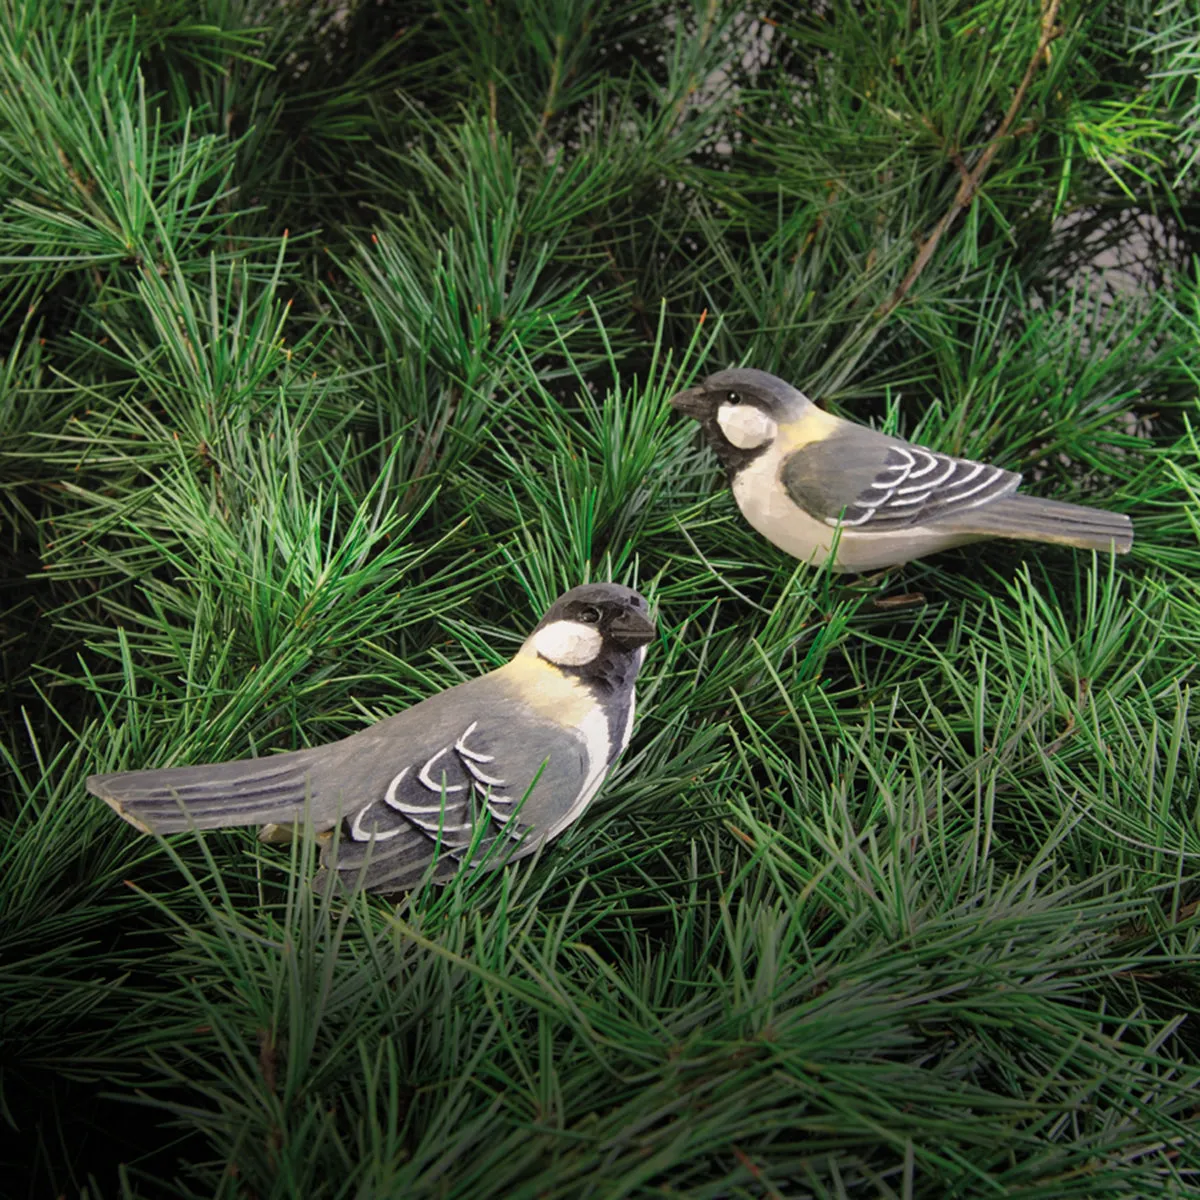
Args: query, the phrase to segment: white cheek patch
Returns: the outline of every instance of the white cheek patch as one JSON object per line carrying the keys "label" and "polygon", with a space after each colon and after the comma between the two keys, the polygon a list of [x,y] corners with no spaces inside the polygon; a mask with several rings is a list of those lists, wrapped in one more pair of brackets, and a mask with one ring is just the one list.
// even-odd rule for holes
{"label": "white cheek patch", "polygon": [[532,638],[533,647],[542,657],[559,666],[581,666],[593,661],[601,651],[602,637],[598,629],[592,626],[576,622],[561,620],[556,621],[537,631]]}
{"label": "white cheek patch", "polygon": [[720,406],[717,413],[717,422],[725,438],[734,446],[743,449],[754,449],[765,445],[774,439],[778,428],[776,422],[758,407],[751,405],[726,403]]}

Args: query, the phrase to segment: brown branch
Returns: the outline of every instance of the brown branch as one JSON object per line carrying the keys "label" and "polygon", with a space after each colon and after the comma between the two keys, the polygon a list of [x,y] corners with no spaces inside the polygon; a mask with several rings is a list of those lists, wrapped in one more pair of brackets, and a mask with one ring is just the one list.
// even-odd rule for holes
{"label": "brown branch", "polygon": [[[700,82],[694,72],[689,74],[685,88],[674,105],[665,127],[668,132],[673,132],[682,124],[684,113],[689,97],[695,93]],[[713,32],[717,15],[717,0],[708,0],[702,28],[699,30],[695,56],[697,61],[705,51]]]}
{"label": "brown branch", "polygon": [[259,1049],[259,1064],[262,1075],[268,1089],[273,1095],[276,1091],[277,1081],[277,1049],[273,1031],[261,1027],[258,1031]]}
{"label": "brown branch", "polygon": [[762,1170],[739,1146],[734,1143],[731,1147],[740,1164],[765,1191],[770,1200],[783,1200],[782,1194],[766,1179]]}
{"label": "brown branch", "polygon": [[399,515],[406,515],[422,496],[422,482],[436,453],[446,429],[454,415],[461,397],[459,390],[455,387],[450,390],[447,406],[441,418],[437,423],[434,430],[427,435],[414,468],[410,476],[410,481],[401,498],[398,510]]}
{"label": "brown branch", "polygon": [[547,131],[549,122],[556,112],[562,73],[564,46],[564,36],[559,32],[555,37],[555,51],[547,94],[543,107],[539,125],[534,138],[535,146],[540,144]]}
{"label": "brown branch", "polygon": [[498,103],[497,89],[494,79],[488,79],[487,88],[489,103],[489,137],[491,142],[494,147],[497,141]]}
{"label": "brown branch", "polygon": [[[934,254],[941,239],[957,216],[971,203],[1003,141],[1007,138],[1031,84],[1035,72],[1049,45],[1059,34],[1055,23],[1061,0],[1049,0],[1041,17],[1041,33],[1037,47],[1000,125],[989,141],[972,170],[962,178],[952,204],[919,248],[916,258],[896,290],[879,311],[880,317],[887,317],[905,297]],[[1032,126],[1028,123],[1011,133],[1014,137],[1028,131]]]}

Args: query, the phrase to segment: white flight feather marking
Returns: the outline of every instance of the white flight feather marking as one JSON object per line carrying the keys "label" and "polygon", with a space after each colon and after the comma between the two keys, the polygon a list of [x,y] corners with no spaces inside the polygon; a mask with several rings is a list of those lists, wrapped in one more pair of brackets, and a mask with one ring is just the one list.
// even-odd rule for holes
{"label": "white flight feather marking", "polygon": [[828,517],[824,518],[825,525],[836,528],[840,524],[847,527],[861,525],[872,519],[877,511],[877,507],[869,507],[864,511],[864,515],[858,518],[852,519],[843,519],[839,517]]}
{"label": "white flight feather marking", "polygon": [[[953,475],[957,464],[951,459],[941,475],[935,479],[922,481],[921,483],[899,488],[899,494],[918,490],[933,491]],[[911,473],[908,478],[913,479],[924,473],[924,471]],[[937,460],[930,455],[931,468],[937,465]]]}
{"label": "white flight feather marking", "polygon": [[[965,500],[991,486],[994,480],[994,474],[983,479],[979,484],[965,492],[960,493],[954,497],[954,502],[959,505]],[[972,507],[970,504],[964,507]]]}
{"label": "white flight feather marking", "polygon": [[882,484],[879,482],[885,475],[898,472],[900,477],[897,483],[908,477],[915,464],[915,459],[913,455],[906,447],[893,447],[895,452],[902,456],[905,461],[884,466],[878,473],[871,486],[877,487],[896,486],[892,483]]}
{"label": "white flight feather marking", "polygon": [[[905,457],[907,463],[884,468],[867,490],[886,493],[874,505],[865,509],[863,515],[857,518],[841,520],[835,517],[824,517],[825,524],[835,528],[839,523],[848,528],[865,524],[873,518],[880,508],[895,510],[923,504],[935,495],[936,489],[950,479],[962,464],[958,460],[948,459],[942,473],[934,480],[902,486],[879,482],[888,474],[897,470],[907,471],[903,478],[909,481],[925,474],[939,463],[936,455],[920,448],[894,447],[895,452]],[[953,495],[946,498],[948,502],[958,505],[991,485],[995,473],[982,464],[970,464],[971,469],[952,485]],[[961,486],[974,480],[982,472],[989,472],[979,484],[965,491],[958,490]],[[915,465],[918,453],[927,464],[920,471],[908,469]]]}
{"label": "white flight feather marking", "polygon": [[388,786],[384,799],[387,804],[398,811],[404,812],[405,808],[404,802],[398,799],[396,793],[398,786],[407,774],[411,767],[405,766],[392,780]]}
{"label": "white flight feather marking", "polygon": [[[351,836],[353,840],[367,841],[374,837],[378,840],[386,840],[403,832],[404,826],[399,826],[392,831],[369,833],[363,828],[362,822],[365,815],[375,802],[371,801],[356,814],[351,826]],[[384,796],[385,803],[403,814],[406,806],[396,796],[397,787],[407,774],[410,768],[405,766],[390,782]]]}
{"label": "white flight feather marking", "polygon": [[513,840],[521,840],[526,836],[527,830],[520,828],[520,822],[512,820],[514,801],[510,800],[502,800],[498,802],[507,806],[507,812],[497,809],[495,800],[489,798],[486,804],[487,809],[490,814],[501,826],[504,833]]}
{"label": "white flight feather marking", "polygon": [[363,807],[356,816],[351,826],[351,838],[356,841],[369,841],[373,838],[378,841],[388,840],[404,831],[404,826],[398,826],[392,830],[381,832],[376,831],[368,832],[363,828],[362,823],[363,818],[369,809],[373,806],[374,800]]}
{"label": "white flight feather marking", "polygon": [[[407,766],[391,779],[383,797],[384,802],[398,813],[415,818],[427,814],[442,813],[443,804],[415,805],[402,800],[396,795],[399,787],[411,769]],[[492,762],[494,757],[471,749],[465,745],[466,738],[476,729],[478,722],[473,722],[455,743],[454,749],[462,755],[468,769],[479,782],[495,787],[505,786],[505,781],[487,775],[476,766],[475,762]],[[364,817],[375,802],[371,801],[356,814],[351,825],[351,837],[356,841],[387,840],[404,831],[404,826],[385,832],[367,832],[363,825]],[[439,793],[443,791],[442,785],[433,781],[429,773],[431,766],[447,751],[444,747],[429,759],[418,776],[419,781],[428,789]],[[445,831],[456,831],[471,828],[469,824],[442,825]],[[446,793],[466,790],[466,785],[447,785],[444,789]]]}
{"label": "white flight feather marking", "polygon": [[506,787],[506,780],[487,775],[472,762],[468,760],[466,763],[466,767],[476,781],[482,784],[497,787]]}
{"label": "white flight feather marking", "polygon": [[418,776],[418,780],[431,791],[451,793],[465,790],[466,785],[444,785],[433,780],[429,774],[430,769],[436,760],[448,752],[448,748],[444,747],[430,758],[422,768]]}
{"label": "white flight feather marking", "polygon": [[475,751],[465,746],[466,739],[477,729],[478,721],[473,721],[456,742],[454,747],[457,752],[466,759],[479,763],[486,763],[494,761],[494,756]]}
{"label": "white flight feather marking", "polygon": [[[936,468],[937,464],[937,459],[931,454],[924,454],[925,465],[918,469],[914,469],[909,472],[907,478],[911,480],[916,479],[920,479],[930,471]],[[918,486],[925,486],[924,483]]]}

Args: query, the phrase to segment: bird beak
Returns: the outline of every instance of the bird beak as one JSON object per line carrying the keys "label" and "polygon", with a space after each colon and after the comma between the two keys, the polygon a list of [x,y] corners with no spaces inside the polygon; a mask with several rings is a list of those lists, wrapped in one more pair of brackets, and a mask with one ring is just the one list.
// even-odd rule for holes
{"label": "bird beak", "polygon": [[670,398],[669,402],[672,407],[685,414],[698,419],[705,416],[710,412],[711,404],[708,391],[703,386],[699,386],[679,392]]}
{"label": "bird beak", "polygon": [[656,635],[656,627],[649,618],[636,611],[626,609],[613,618],[607,630],[607,636],[621,648],[635,648],[647,644],[653,640]]}

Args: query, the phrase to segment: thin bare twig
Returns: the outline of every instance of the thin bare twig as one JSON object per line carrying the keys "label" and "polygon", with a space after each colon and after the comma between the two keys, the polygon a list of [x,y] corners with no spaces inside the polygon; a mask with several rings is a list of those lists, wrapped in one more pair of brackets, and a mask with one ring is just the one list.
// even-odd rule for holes
{"label": "thin bare twig", "polygon": [[427,435],[414,468],[410,476],[410,481],[401,498],[398,513],[404,516],[421,497],[423,480],[435,455],[447,427],[452,419],[462,395],[457,388],[452,388],[445,411],[432,432]]}
{"label": "thin bare twig", "polygon": [[557,33],[555,39],[555,50],[548,89],[541,116],[539,126],[534,137],[534,144],[538,145],[547,132],[549,122],[554,115],[557,108],[559,87],[561,82],[565,41],[563,34]]}
{"label": "thin bare twig", "polygon": [[[685,87],[673,106],[669,120],[664,127],[669,131],[675,131],[682,123],[685,110],[689,97],[695,93],[699,83],[697,75],[693,72],[689,76]],[[704,54],[714,30],[718,11],[717,0],[709,0],[702,25],[698,33],[695,56],[697,60]]]}
{"label": "thin bare twig", "polygon": [[[941,239],[953,221],[972,201],[1003,141],[1007,138],[1027,93],[1038,65],[1050,44],[1059,34],[1055,23],[1061,0],[1049,0],[1042,14],[1039,43],[1026,68],[1025,72],[1001,123],[970,172],[963,175],[952,204],[919,248],[916,258],[896,290],[880,310],[879,316],[886,316],[902,301],[933,256]],[[1028,131],[1032,126],[1028,122],[1011,133],[1015,137]]]}
{"label": "thin bare twig", "polygon": [[783,1200],[782,1195],[765,1176],[762,1170],[744,1151],[734,1144],[731,1148],[742,1166],[765,1191],[770,1200]]}
{"label": "thin bare twig", "polygon": [[496,85],[494,79],[489,79],[487,85],[489,104],[489,138],[494,147],[497,142],[498,98]]}

